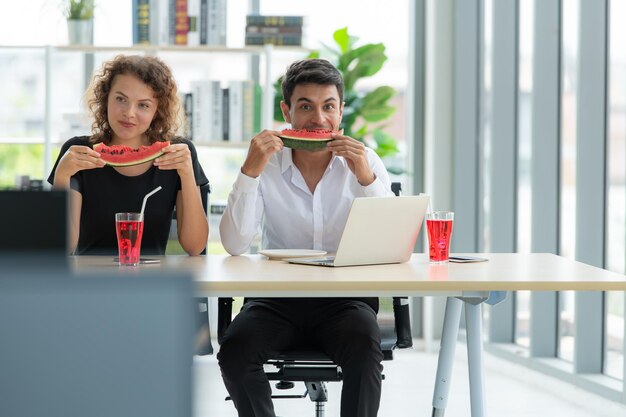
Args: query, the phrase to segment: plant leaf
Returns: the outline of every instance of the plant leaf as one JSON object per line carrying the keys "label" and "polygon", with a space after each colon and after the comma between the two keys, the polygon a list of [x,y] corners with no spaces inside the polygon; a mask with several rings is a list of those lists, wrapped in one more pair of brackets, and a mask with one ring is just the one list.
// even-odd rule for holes
{"label": "plant leaf", "polygon": [[[327,50],[344,79],[344,110],[340,127],[344,130],[344,134],[371,146],[381,158],[396,154],[399,150],[395,139],[382,130],[387,127],[379,123],[370,131],[369,123],[382,121],[390,117],[395,111],[395,107],[389,104],[389,100],[396,94],[395,90],[388,86],[379,87],[367,93],[356,90],[355,86],[359,79],[376,74],[383,66],[387,59],[384,43],[370,43],[354,48],[359,38],[350,35],[346,26],[335,31],[333,35],[336,47],[323,44],[325,57]],[[279,81],[276,85],[275,115],[276,120],[283,121],[282,113],[279,106],[282,94]],[[387,167],[388,171],[395,174],[400,174],[406,171],[401,168],[391,168]],[[314,51],[308,58],[320,57],[319,51]]]}
{"label": "plant leaf", "polygon": [[382,105],[386,104],[386,102],[396,94],[396,90],[394,88],[387,86],[381,86],[366,94],[363,98],[363,106],[368,107]]}
{"label": "plant leaf", "polygon": [[384,44],[367,44],[355,49],[345,52],[342,58],[348,64],[356,60],[363,61],[362,65],[373,66],[376,70],[376,71],[365,73],[366,76],[370,76],[374,74],[382,67],[382,65],[387,58],[384,52],[385,50]]}
{"label": "plant leaf", "polygon": [[386,119],[392,115],[395,111],[395,107],[387,105],[383,105],[383,106],[364,108],[361,109],[361,115],[366,121],[371,122],[375,122],[380,121]]}
{"label": "plant leaf", "polygon": [[348,52],[343,55],[340,59],[340,64],[344,69],[344,82],[347,89],[353,89],[359,78],[371,76],[375,74],[380,70],[387,59],[387,57],[384,53],[385,48],[383,44],[368,44]]}
{"label": "plant leaf", "polygon": [[280,103],[283,99],[282,92],[282,81],[283,77],[281,75],[276,81],[273,86],[274,90],[274,112],[273,117],[275,121],[280,122],[284,122],[284,118],[280,107]]}
{"label": "plant leaf", "polygon": [[374,128],[372,134],[377,146],[376,149],[377,154],[382,158],[386,156],[389,156],[399,152],[396,140],[390,135],[386,133],[379,128]]}
{"label": "plant leaf", "polygon": [[347,27],[343,27],[335,31],[333,35],[333,38],[339,47],[340,51],[344,53],[349,50],[350,42],[350,38]]}
{"label": "plant leaf", "polygon": [[368,127],[368,125],[367,124],[363,124],[358,130],[356,130],[353,137],[356,139],[356,138],[360,138],[361,141],[365,142],[364,138],[369,134]]}

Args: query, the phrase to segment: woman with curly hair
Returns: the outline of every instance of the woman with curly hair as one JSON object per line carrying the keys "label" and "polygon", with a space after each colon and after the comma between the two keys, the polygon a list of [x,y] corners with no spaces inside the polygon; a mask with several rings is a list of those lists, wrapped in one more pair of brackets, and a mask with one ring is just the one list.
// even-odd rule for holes
{"label": "woman with curly hair", "polygon": [[[174,136],[179,126],[180,102],[177,93],[177,87],[169,67],[157,57],[119,55],[104,64],[101,70],[93,79],[87,94],[87,103],[93,118],[92,135],[71,138],[63,145],[48,181],[56,188],[68,189],[70,197],[70,212],[69,249],[77,255],[98,254],[115,255],[117,251],[114,213],[139,211],[144,196],[159,185],[163,189],[151,197],[144,212],[144,232],[142,242],[142,254],[160,255],[165,252],[173,211],[177,212],[178,239],[184,250],[191,255],[198,255],[204,250],[208,237],[208,224],[202,204],[199,187],[208,181],[197,159],[196,150],[190,141]],[[115,167],[107,165],[93,148],[94,144],[123,145],[136,149],[158,141],[170,141],[170,145],[163,148],[164,154],[154,160],[131,166]]]}

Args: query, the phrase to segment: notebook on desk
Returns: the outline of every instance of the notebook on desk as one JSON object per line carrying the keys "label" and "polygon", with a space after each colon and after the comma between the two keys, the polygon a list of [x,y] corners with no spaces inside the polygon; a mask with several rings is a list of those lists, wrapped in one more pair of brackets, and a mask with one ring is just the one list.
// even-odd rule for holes
{"label": "notebook on desk", "polygon": [[286,259],[289,263],[335,267],[379,264],[400,263],[408,261],[412,253],[423,222],[429,199],[427,195],[418,196],[384,197],[356,198],[353,203],[335,256],[331,256],[315,258],[292,258]]}

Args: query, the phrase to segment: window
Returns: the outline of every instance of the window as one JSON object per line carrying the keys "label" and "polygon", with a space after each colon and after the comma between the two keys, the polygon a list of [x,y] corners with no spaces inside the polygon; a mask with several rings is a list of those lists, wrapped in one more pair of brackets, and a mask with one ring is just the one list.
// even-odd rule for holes
{"label": "window", "polygon": [[[609,18],[609,63],[607,112],[608,148],[607,157],[608,170],[607,177],[608,183],[607,226],[607,246],[606,263],[608,269],[621,273],[625,273],[626,235],[626,159],[626,52],[623,47],[626,40],[626,29],[618,17],[620,13],[626,13],[626,0],[611,0],[609,4],[610,9]],[[623,380],[624,324],[624,292],[606,292],[604,373]]]}

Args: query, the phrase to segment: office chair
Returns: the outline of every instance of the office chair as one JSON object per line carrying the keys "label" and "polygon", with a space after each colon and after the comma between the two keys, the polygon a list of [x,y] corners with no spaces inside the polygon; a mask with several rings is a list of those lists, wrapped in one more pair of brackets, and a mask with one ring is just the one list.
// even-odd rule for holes
{"label": "office chair", "polygon": [[[303,398],[307,396],[315,403],[315,417],[323,417],[325,412],[325,403],[328,399],[326,382],[337,382],[343,379],[342,370],[324,352],[317,350],[295,350],[282,352],[277,356],[268,360],[266,364],[275,367],[274,371],[265,371],[269,381],[276,381],[275,387],[280,390],[284,390],[294,388],[296,382],[303,382],[305,386],[305,392],[300,395],[272,395],[273,399]],[[381,329],[381,345],[384,361],[393,360],[393,349],[398,348],[407,348],[412,346],[412,337],[411,333],[408,297],[393,297],[393,323],[385,325],[379,320],[379,325]],[[221,343],[224,333],[231,322],[233,298],[218,298],[218,343]],[[398,196],[401,191],[401,183],[392,183],[392,191]]]}
{"label": "office chair", "polygon": [[[309,397],[315,404],[315,417],[325,417],[325,403],[328,399],[326,382],[337,382],[343,379],[342,370],[324,352],[317,350],[295,350],[282,352],[277,356],[268,360],[265,364],[273,366],[276,370],[271,372],[265,371],[269,381],[276,381],[275,387],[280,390],[284,390],[294,388],[296,382],[304,382],[305,390],[304,394],[286,395],[272,395],[272,399],[288,399]],[[379,319],[381,330],[381,347],[383,354],[383,361],[393,360],[393,352],[395,348],[407,348],[412,346],[408,297],[393,297],[393,308],[394,322],[391,326],[383,326]],[[221,343],[224,334],[231,321],[233,298],[218,298],[218,343]],[[230,396],[225,398],[230,401]]]}

